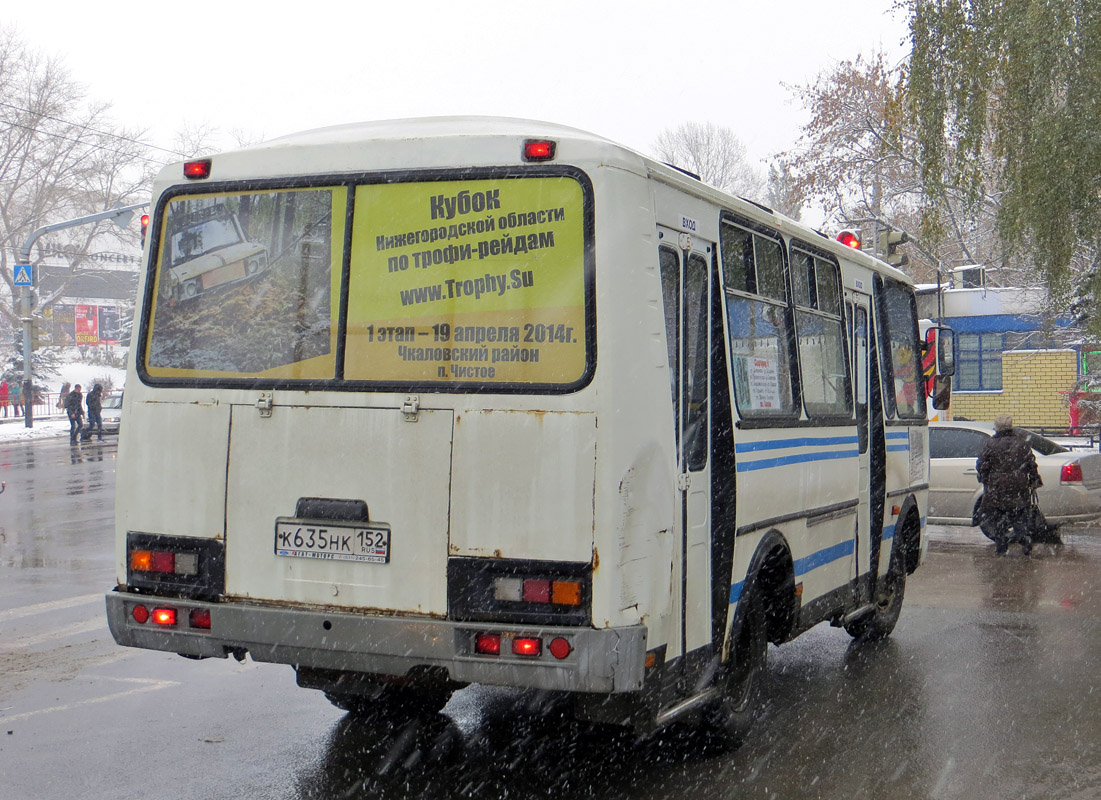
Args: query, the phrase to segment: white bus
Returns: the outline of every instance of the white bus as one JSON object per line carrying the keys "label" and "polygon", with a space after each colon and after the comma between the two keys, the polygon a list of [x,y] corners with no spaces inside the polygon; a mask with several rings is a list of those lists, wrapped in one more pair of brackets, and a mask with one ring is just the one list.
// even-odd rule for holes
{"label": "white bus", "polygon": [[[592,134],[546,123],[490,118],[440,118],[330,127],[167,168],[157,178],[127,384],[117,479],[117,587],[106,595],[110,627],[118,643],[199,658],[233,656],[294,666],[298,680],[347,710],[440,709],[454,689],[475,682],[568,693],[582,718],[624,722],[646,731],[680,717],[701,721],[737,742],[757,714],[768,643],[782,644],[824,620],[870,638],[889,634],[899,616],[906,578],[923,559],[928,470],[926,412],[913,288],[902,272],[754,203],[712,189],[693,177]],[[173,290],[172,236],[205,213],[231,218],[267,262],[249,281],[210,269],[184,303]],[[216,260],[218,242],[189,241],[189,258]]]}

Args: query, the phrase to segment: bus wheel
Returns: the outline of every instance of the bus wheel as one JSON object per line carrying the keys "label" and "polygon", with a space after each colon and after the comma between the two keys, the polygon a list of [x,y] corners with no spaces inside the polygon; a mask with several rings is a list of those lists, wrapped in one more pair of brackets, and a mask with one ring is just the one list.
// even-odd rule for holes
{"label": "bus wheel", "polygon": [[381,686],[375,691],[368,694],[356,694],[325,691],[325,696],[334,706],[358,716],[381,719],[397,720],[408,719],[420,716],[430,716],[440,711],[450,699],[451,691],[437,688],[409,686]]}
{"label": "bus wheel", "polygon": [[874,603],[874,611],[847,625],[846,630],[852,637],[867,640],[877,640],[889,636],[897,624],[903,604],[906,580],[906,569],[901,556],[901,549],[896,549],[886,578],[879,585]]}
{"label": "bus wheel", "polygon": [[728,747],[736,747],[745,740],[754,722],[761,715],[768,642],[765,615],[762,603],[755,592],[744,598],[748,603],[730,661],[719,674],[717,681],[723,689],[723,696],[706,712],[704,721],[707,729]]}

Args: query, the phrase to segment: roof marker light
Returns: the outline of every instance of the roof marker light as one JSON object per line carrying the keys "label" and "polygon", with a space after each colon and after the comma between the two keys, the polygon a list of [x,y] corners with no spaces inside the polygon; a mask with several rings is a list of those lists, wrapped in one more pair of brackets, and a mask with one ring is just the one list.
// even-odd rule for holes
{"label": "roof marker light", "polygon": [[523,160],[530,162],[539,162],[553,160],[556,152],[556,142],[548,140],[525,140],[523,147]]}
{"label": "roof marker light", "polygon": [[184,163],[184,176],[189,179],[204,179],[210,177],[212,163],[210,159],[201,159],[203,160],[190,161]]}

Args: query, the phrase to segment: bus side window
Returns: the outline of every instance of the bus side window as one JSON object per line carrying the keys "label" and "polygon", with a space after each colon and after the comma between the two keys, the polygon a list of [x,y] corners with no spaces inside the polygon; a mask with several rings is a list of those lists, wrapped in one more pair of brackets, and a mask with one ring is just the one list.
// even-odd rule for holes
{"label": "bus side window", "polygon": [[798,287],[807,286],[804,294],[797,289],[796,325],[803,400],[808,418],[823,417],[851,417],[852,411],[848,361],[845,350],[844,333],[840,311],[840,284],[837,265],[794,249],[792,261],[793,284]]}
{"label": "bus side window", "polygon": [[[659,266],[662,289],[662,298],[665,322],[669,376],[674,414],[674,420],[678,420],[680,412],[677,379],[680,367],[679,352],[680,333],[679,328],[680,258],[678,251],[671,247],[663,245],[659,247]],[[680,425],[675,426],[677,444],[679,448]]]}

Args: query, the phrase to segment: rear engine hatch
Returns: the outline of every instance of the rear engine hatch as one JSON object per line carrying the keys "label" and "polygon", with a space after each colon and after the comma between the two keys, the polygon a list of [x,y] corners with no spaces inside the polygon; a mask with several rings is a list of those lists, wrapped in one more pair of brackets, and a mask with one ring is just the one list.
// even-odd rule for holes
{"label": "rear engine hatch", "polygon": [[[453,417],[451,410],[420,410],[417,422],[406,422],[400,408],[339,408],[276,406],[266,418],[252,406],[234,406],[232,414],[226,512],[227,594],[270,601],[358,607],[384,611],[446,616],[446,570],[448,550],[448,514]],[[281,556],[277,550],[277,520],[294,521],[302,497],[365,502],[368,522],[330,520],[331,524],[303,525],[297,547],[284,535]],[[373,560],[350,560],[348,555],[362,552],[353,539],[363,531],[380,539]],[[334,535],[340,536],[336,547],[327,546]],[[282,526],[282,534],[295,529]]]}

